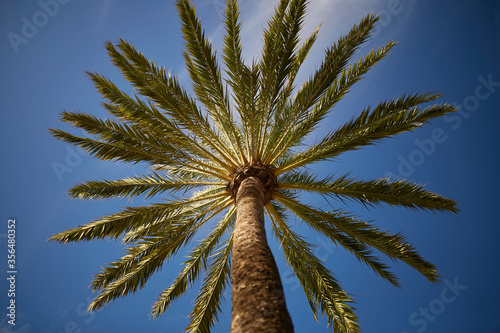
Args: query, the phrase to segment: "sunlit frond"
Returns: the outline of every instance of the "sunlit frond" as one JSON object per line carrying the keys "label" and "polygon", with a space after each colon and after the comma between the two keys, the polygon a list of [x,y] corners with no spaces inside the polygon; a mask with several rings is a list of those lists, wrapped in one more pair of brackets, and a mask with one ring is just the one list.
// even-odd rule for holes
{"label": "sunlit frond", "polygon": [[413,130],[421,126],[433,118],[443,116],[456,111],[456,106],[445,104],[434,105],[420,109],[417,105],[434,100],[441,95],[427,93],[425,94],[418,94],[404,95],[397,99],[380,103],[373,111],[368,108],[357,117],[348,122],[338,129],[333,131],[318,143],[311,146],[304,151],[293,155],[276,169],[278,175],[305,165],[335,157],[346,151],[353,150],[363,146],[372,145],[384,139],[400,133]]}
{"label": "sunlit frond", "polygon": [[354,313],[352,305],[353,300],[342,288],[338,282],[331,273],[321,262],[313,252],[310,245],[303,239],[292,231],[285,222],[284,217],[277,205],[267,204],[266,209],[271,219],[274,232],[281,244],[288,264],[292,267],[296,276],[303,287],[314,314],[317,319],[318,309],[327,316],[329,325],[333,325],[335,332],[359,332],[358,319]]}
{"label": "sunlit frond", "polygon": [[164,175],[156,173],[151,173],[153,174],[111,181],[106,180],[100,181],[89,181],[72,187],[69,191],[70,196],[74,198],[87,199],[103,199],[116,197],[119,198],[132,198],[144,194],[149,198],[165,192],[184,191],[200,186],[214,186],[212,185],[226,186],[224,182],[217,183],[195,178],[186,178],[178,176]]}
{"label": "sunlit frond", "polygon": [[335,198],[343,198],[352,199],[366,205],[374,206],[384,203],[394,206],[400,206],[415,210],[420,209],[424,210],[439,211],[457,212],[456,202],[442,196],[429,191],[417,184],[403,180],[396,180],[391,182],[388,178],[383,178],[370,181],[362,181],[349,176],[349,174],[344,175],[332,176],[319,180],[314,176],[305,171],[298,173],[289,173],[280,178],[280,188],[285,190],[287,189],[299,191],[305,191],[314,193],[325,194]]}
{"label": "sunlit frond", "polygon": [[188,256],[189,259],[184,263],[184,267],[170,287],[163,291],[154,305],[151,314],[152,318],[156,318],[163,314],[174,300],[186,292],[187,288],[192,285],[199,275],[201,269],[207,267],[206,263],[211,254],[223,235],[234,222],[236,211],[234,205],[225,215],[214,230],[197,246],[192,250]]}
{"label": "sunlit frond", "polygon": [[283,140],[288,137],[280,133],[287,133],[298,124],[307,116],[309,108],[313,106],[345,68],[356,50],[367,40],[378,18],[372,15],[367,15],[360,24],[353,27],[349,34],[339,39],[339,41],[326,51],[325,58],[323,62],[315,73],[310,79],[303,83],[296,95],[289,103],[283,104],[283,109],[278,112],[275,119],[276,124],[268,137],[267,146],[264,155],[264,161],[268,162],[270,158],[275,156],[275,148],[281,146]]}
{"label": "sunlit frond", "polygon": [[279,4],[274,15],[268,24],[268,28],[264,32],[264,44],[262,56],[260,63],[261,85],[259,100],[259,106],[262,111],[262,127],[259,132],[259,136],[256,144],[257,148],[258,156],[263,158],[266,154],[266,147],[269,143],[270,136],[265,134],[273,132],[276,128],[272,126],[275,122],[272,118],[281,113],[291,92],[290,87],[283,89],[290,74],[295,75],[297,51],[297,47],[300,40],[300,31],[302,26],[307,4],[306,0],[294,0],[290,1],[282,0]]}
{"label": "sunlit frond", "polygon": [[[208,147],[220,155],[220,157],[232,166],[236,165],[237,162],[233,159],[230,153],[222,143],[219,137],[210,124],[208,120],[198,108],[195,101],[189,96],[176,77],[170,73],[167,74],[164,69],[156,66],[149,61],[131,45],[125,41],[121,40],[117,47],[124,53],[120,53],[111,43],[107,43],[106,46],[113,61],[122,71],[124,75],[138,90],[141,94],[160,106],[175,122],[177,125],[190,132],[195,134],[202,142],[204,147]],[[194,146],[198,145],[196,141],[191,140],[191,144]]]}
{"label": "sunlit frond", "polygon": [[195,215],[199,213],[200,209],[211,205],[222,198],[227,198],[228,194],[219,188],[214,189],[210,189],[195,197],[189,199],[174,201],[167,203],[159,203],[141,207],[129,207],[118,213],[107,216],[76,228],[66,230],[51,237],[50,240],[57,241],[61,243],[96,240],[106,238],[116,239],[122,236],[126,232],[140,228],[151,226],[160,222],[165,223],[170,220],[181,218],[187,214]]}
{"label": "sunlit frond", "polygon": [[378,275],[396,287],[400,287],[398,280],[394,273],[391,272],[388,266],[375,256],[371,248],[365,244],[346,234],[341,232],[330,224],[323,223],[319,224],[315,223],[317,222],[310,219],[318,217],[304,210],[289,208],[290,204],[287,208],[299,218],[308,224],[316,225],[314,229],[322,234],[335,244],[341,246],[350,253],[354,255],[360,262],[365,264],[373,270]]}
{"label": "sunlit frond", "polygon": [[276,200],[292,211],[304,221],[313,229],[324,234],[335,241],[336,234],[345,235],[360,243],[377,250],[392,259],[404,262],[419,272],[432,282],[438,282],[439,278],[436,267],[417,253],[413,245],[409,244],[401,234],[391,234],[376,227],[367,222],[359,220],[339,210],[328,212],[322,211],[301,203],[290,195],[283,191],[275,196]]}
{"label": "sunlit frond", "polygon": [[221,310],[221,302],[224,298],[223,292],[227,284],[230,280],[231,264],[230,258],[232,249],[233,237],[231,237],[215,255],[204,279],[202,287],[198,295],[193,309],[190,315],[191,320],[189,325],[186,329],[187,332],[210,332],[211,328],[218,319],[218,315]]}
{"label": "sunlit frond", "polygon": [[305,114],[299,117],[296,123],[288,123],[286,129],[284,129],[274,144],[268,159],[270,164],[274,164],[290,149],[302,143],[305,138],[316,129],[317,125],[321,122],[331,109],[341,100],[354,84],[360,80],[368,71],[388,54],[395,44],[394,42],[388,42],[385,46],[371,52],[364,57],[362,57],[356,61],[336,77],[331,84],[329,88],[324,91],[322,95],[311,109]]}
{"label": "sunlit frond", "polygon": [[245,63],[242,54],[241,35],[241,23],[239,19],[240,13],[238,4],[236,0],[229,0],[226,5],[225,18],[226,34],[224,38],[224,48],[223,57],[226,68],[226,72],[229,77],[227,81],[232,89],[232,96],[235,101],[235,108],[240,118],[243,135],[240,145],[243,153],[242,160],[246,163],[255,160],[254,145],[259,132],[255,130],[261,128],[260,124],[261,120],[257,115],[258,109],[255,104],[257,93],[256,89],[258,76],[258,67],[254,66],[251,70]]}
{"label": "sunlit frond", "polygon": [[119,297],[123,297],[130,293],[135,293],[138,288],[142,288],[153,274],[161,268],[166,260],[176,254],[178,250],[190,240],[202,225],[227,207],[224,201],[219,201],[194,216],[182,216],[167,224],[161,224],[159,228],[148,232],[128,248],[128,253],[117,262],[111,263],[109,267],[103,269],[95,278],[91,285],[94,291],[100,291],[99,295],[90,303],[89,309],[97,310],[110,301]]}
{"label": "sunlit frond", "polygon": [[187,68],[193,85],[193,89],[198,99],[205,107],[205,109],[219,130],[224,143],[234,159],[241,163],[246,163],[245,157],[243,153],[241,139],[241,134],[233,119],[229,104],[229,100],[224,89],[220,71],[215,53],[212,49],[211,44],[204,31],[192,5],[189,0],[178,0],[177,5],[182,25],[182,32],[184,37],[186,49],[184,55]]}

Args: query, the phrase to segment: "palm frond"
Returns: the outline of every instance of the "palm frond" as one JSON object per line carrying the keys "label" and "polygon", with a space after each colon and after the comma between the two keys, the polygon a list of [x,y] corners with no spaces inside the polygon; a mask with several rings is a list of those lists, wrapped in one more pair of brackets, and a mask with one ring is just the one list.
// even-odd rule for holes
{"label": "palm frond", "polygon": [[167,164],[175,161],[170,155],[170,157],[166,154],[160,154],[157,152],[144,150],[124,142],[116,143],[110,143],[94,139],[76,136],[61,130],[51,129],[51,134],[58,139],[77,146],[101,160],[117,160],[134,163],[145,162],[160,164]]}
{"label": "palm frond", "polygon": [[219,130],[221,135],[225,138],[224,142],[230,150],[234,159],[239,159],[240,163],[245,163],[245,157],[242,153],[241,134],[233,119],[229,104],[228,98],[223,86],[220,70],[217,63],[216,54],[212,49],[211,44],[204,31],[192,5],[189,0],[178,0],[177,5],[182,25],[182,31],[185,41],[186,51],[184,54],[188,71],[193,85],[193,89],[198,99],[204,106]]}
{"label": "palm frond", "polygon": [[314,75],[302,85],[294,99],[281,110],[276,116],[276,125],[271,129],[273,130],[268,137],[266,152],[264,155],[264,161],[268,162],[271,156],[274,156],[274,147],[282,145],[282,140],[287,137],[280,133],[287,133],[299,123],[308,113],[309,108],[313,106],[345,68],[349,60],[355,52],[368,38],[378,18],[372,15],[368,15],[362,20],[360,24],[353,27],[349,34],[339,39],[339,41],[326,51],[325,59]]}
{"label": "palm frond", "polygon": [[209,188],[198,196],[188,199],[175,201],[167,203],[159,203],[141,207],[129,207],[119,212],[75,228],[69,229],[52,236],[49,240],[62,243],[97,240],[106,238],[117,239],[125,233],[141,227],[144,228],[161,222],[165,224],[169,221],[192,215],[196,215],[201,210],[223,198],[227,198],[228,194],[221,188]]}
{"label": "palm frond", "polygon": [[364,181],[349,177],[349,174],[337,176],[331,176],[324,179],[318,180],[312,175],[305,171],[298,173],[289,173],[279,178],[280,188],[284,190],[307,191],[328,195],[332,197],[338,197],[352,199],[363,204],[372,206],[384,203],[394,206],[400,206],[415,210],[421,209],[422,210],[458,212],[455,201],[429,191],[415,183],[402,180],[398,180],[390,182],[388,178],[383,178],[370,181]]}
{"label": "palm frond", "polygon": [[250,68],[244,67],[241,80],[240,80],[238,88],[239,92],[235,94],[235,99],[240,98],[236,102],[236,109],[240,117],[242,130],[244,137],[246,149],[247,159],[250,163],[260,162],[261,158],[258,146],[261,139],[265,113],[261,107],[259,102],[261,89],[260,84],[260,67],[256,64],[254,62]]}
{"label": "palm frond", "polygon": [[262,58],[260,62],[262,83],[261,102],[263,107],[268,114],[272,114],[276,99],[292,68],[294,63],[294,52],[299,40],[299,36],[307,1],[281,0],[276,9],[275,13],[269,22],[268,27],[264,32],[264,45],[262,54]]}
{"label": "palm frond", "polygon": [[265,206],[272,222],[273,231],[281,244],[288,264],[293,268],[295,274],[303,287],[316,319],[318,308],[327,316],[329,325],[333,326],[335,332],[359,332],[358,319],[353,311],[354,309],[349,303],[353,302],[352,298],[345,292],[330,272],[321,262],[313,252],[310,245],[303,239],[292,231],[286,224],[282,215],[273,203]]}
{"label": "palm frond", "polygon": [[[360,262],[368,266],[375,273],[391,284],[396,287],[400,287],[397,277],[390,271],[388,266],[375,256],[371,248],[371,247],[347,234],[340,231],[329,223],[318,223],[314,220],[310,220],[318,217],[301,207],[297,207],[289,203],[285,203],[287,208],[299,218],[304,221],[309,225],[314,225],[314,230],[325,236],[334,243],[341,246],[350,253],[354,255]],[[278,198],[277,201],[281,203],[283,201]],[[344,217],[340,213],[339,216]]]}
{"label": "palm frond", "polygon": [[81,148],[98,159],[112,161],[120,161],[136,163],[146,162],[152,165],[163,165],[167,164],[173,166],[189,168],[195,170],[200,174],[208,176],[213,176],[219,179],[228,179],[227,172],[222,171],[218,166],[211,163],[206,163],[202,160],[196,160],[191,157],[187,161],[175,155],[138,145],[126,141],[98,140],[86,137],[77,136],[61,130],[54,129],[50,129],[51,134],[55,137],[61,140]]}
{"label": "palm frond", "polygon": [[109,267],[104,268],[95,278],[91,285],[94,291],[100,291],[99,295],[90,303],[88,309],[94,311],[99,309],[114,299],[136,292],[138,288],[142,288],[153,274],[161,269],[165,261],[170,257],[176,254],[179,248],[192,238],[195,231],[188,227],[195,223],[194,219],[191,221],[182,221],[184,230],[175,232],[176,238],[172,239],[165,237],[167,232],[172,232],[170,228],[163,232],[156,235],[151,235],[145,240],[128,248],[128,253],[118,261],[111,263]]}
{"label": "palm frond", "polygon": [[[181,178],[186,179],[196,179],[201,180],[212,181],[216,184],[222,181],[228,182],[230,179],[229,175],[210,174],[208,170],[201,166],[196,167],[196,164],[192,167],[190,165],[179,168],[174,165],[160,164],[156,164],[151,167],[154,172],[158,171],[162,171],[167,173],[172,176]],[[210,160],[204,160],[203,163],[215,167],[217,166]]]}
{"label": "palm frond", "polygon": [[[342,233],[346,235],[360,243],[375,249],[395,260],[397,259],[407,264],[422,274],[430,281],[434,283],[438,281],[440,277],[435,266],[423,258],[415,249],[413,245],[409,244],[401,234],[391,234],[376,227],[367,222],[359,220],[339,210],[327,212],[321,211],[299,202],[286,192],[283,191],[276,195],[276,200],[299,216],[305,216],[304,220],[310,227],[319,232],[324,232],[324,223],[336,229],[338,233]],[[335,238],[334,233],[330,238]]]}
{"label": "palm frond", "polygon": [[293,89],[295,80],[298,73],[302,65],[306,59],[309,53],[317,39],[320,29],[319,25],[308,38],[304,42],[301,47],[297,51],[294,58],[294,63],[290,72],[288,76],[287,90],[291,92]]}
{"label": "palm frond", "polygon": [[230,0],[226,2],[225,21],[226,33],[224,37],[224,48],[223,57],[226,68],[226,72],[229,77],[227,81],[232,89],[235,107],[241,120],[242,133],[244,142],[240,144],[244,154],[242,159],[244,163],[255,160],[254,143],[258,134],[255,129],[260,127],[261,119],[257,116],[259,108],[256,107],[258,68],[256,65],[251,70],[245,63],[242,55],[241,34],[241,27],[239,6],[236,0]]}
{"label": "palm frond", "polygon": [[362,57],[356,61],[335,78],[329,88],[324,91],[321,96],[309,112],[305,113],[294,126],[288,126],[288,130],[284,130],[277,141],[280,144],[274,144],[268,159],[269,164],[274,164],[291,148],[300,144],[306,136],[310,134],[332,109],[338,101],[340,101],[355,83],[359,81],[370,69],[385,57],[397,43],[390,42],[377,50],[373,50],[364,57]]}
{"label": "palm frond", "polygon": [[212,205],[207,210],[189,218],[181,218],[166,225],[162,225],[160,229],[154,232],[150,231],[142,238],[128,248],[128,253],[118,261],[112,263],[100,273],[96,275],[91,285],[94,291],[100,291],[99,295],[90,303],[89,310],[97,310],[112,300],[136,292],[138,288],[142,288],[153,274],[161,268],[166,260],[177,253],[177,251],[191,239],[199,228],[206,222],[228,207],[220,202]]}
{"label": "palm frond", "polygon": [[452,105],[442,104],[430,106],[423,109],[415,106],[433,100],[441,96],[436,94],[427,93],[423,94],[416,94],[404,95],[397,99],[380,103],[373,111],[366,109],[357,117],[331,133],[318,143],[299,153],[294,154],[275,170],[278,175],[290,170],[312,163],[333,158],[344,152],[356,149],[360,147],[374,144],[384,139],[400,133],[413,130],[423,125],[433,118],[443,116],[456,111],[456,107]]}
{"label": "palm frond", "polygon": [[[147,133],[149,138],[166,138],[179,150],[184,150],[192,155],[214,160],[218,160],[210,152],[210,147],[204,147],[195,140],[185,133],[181,127],[184,123],[177,121],[173,121],[163,115],[150,101],[148,105],[139,98],[132,98],[122,91],[108,79],[96,73],[87,72],[87,74],[92,80],[97,88],[104,98],[108,99],[112,103],[103,103],[104,107],[113,115],[122,121],[128,123],[139,132],[143,133]],[[128,67],[132,71],[136,70],[121,53],[118,52],[112,44],[107,43],[107,47],[110,54],[116,62]],[[149,69],[158,75],[165,75],[164,71],[151,64]],[[141,54],[127,50],[142,61],[146,61]],[[145,78],[141,77],[142,80],[149,80]],[[122,45],[127,45],[124,41]],[[175,98],[170,95],[169,98]]]}
{"label": "palm frond", "polygon": [[[300,49],[295,53],[293,67],[288,75],[286,87],[284,86],[277,99],[278,103],[276,107],[276,111],[274,115],[274,123],[265,141],[267,146],[261,150],[264,152],[262,157],[263,163],[272,165],[278,159],[288,152],[284,149],[279,150],[289,141],[288,137],[296,138],[296,140],[301,141],[301,136],[305,137],[306,133],[297,135],[296,130],[282,128],[284,129],[281,131],[273,131],[277,126],[281,126],[282,112],[289,113],[290,109],[290,99],[295,88],[295,79],[302,64],[305,60],[309,52],[317,38],[319,30],[319,26],[304,43]],[[305,121],[299,123],[300,127],[304,127]],[[308,114],[307,118],[313,118],[312,114]]]}
{"label": "palm frond", "polygon": [[[91,115],[79,112],[72,112],[64,111],[61,115],[61,120],[80,128],[90,134],[94,135],[100,140],[110,144],[132,146],[153,154],[160,155],[164,154],[172,160],[176,160],[181,164],[192,163],[196,161],[196,151],[190,151],[184,148],[184,144],[179,144],[179,140],[169,138],[165,132],[160,135],[157,133],[149,134],[140,127],[133,125],[128,125],[122,122],[121,123],[108,119],[103,120]],[[214,168],[207,166],[217,172],[224,173],[220,166]],[[207,167],[201,162],[198,157],[198,164]]]}
{"label": "palm frond", "polygon": [[129,207],[122,210],[121,212],[107,216],[86,224],[74,228],[68,229],[52,236],[49,240],[63,243],[98,240],[106,238],[117,239],[125,232],[143,225],[153,224],[156,220],[162,220],[167,217],[169,213],[172,213],[171,205],[164,203],[158,203],[147,206],[139,207]]}
{"label": "palm frond", "polygon": [[174,300],[186,292],[187,288],[192,285],[198,276],[202,268],[206,269],[206,262],[223,235],[227,230],[234,223],[236,211],[234,206],[232,206],[211,233],[197,246],[188,254],[189,259],[184,263],[184,267],[175,280],[171,285],[161,293],[154,305],[151,314],[152,318],[156,318],[163,314]]}
{"label": "palm frond", "polygon": [[[121,40],[118,46],[123,54],[118,51],[112,43],[107,43],[106,46],[108,52],[116,66],[120,68],[125,77],[136,87],[141,94],[159,105],[175,122],[180,127],[196,135],[202,142],[204,147],[208,148],[216,152],[227,163],[234,167],[237,163],[231,154],[222,143],[218,135],[214,130],[207,119],[198,108],[194,100],[187,94],[185,90],[179,83],[177,78],[170,73],[167,74],[163,68],[156,66],[149,61],[131,45],[125,41]],[[196,141],[192,141],[193,146],[197,145]]]}
{"label": "palm frond", "polygon": [[373,15],[368,15],[363,18],[361,22],[353,27],[348,34],[342,37],[326,51],[324,60],[313,76],[303,84],[294,100],[292,117],[300,119],[304,112],[314,105],[317,101],[331,85],[334,81],[344,70],[347,66],[349,61],[362,44],[364,44],[370,36],[375,25],[379,18]]}
{"label": "palm frond", "polygon": [[195,154],[203,153],[203,150],[193,150],[193,146],[185,136],[181,129],[172,122],[154,107],[151,103],[147,104],[137,97],[132,98],[118,88],[115,84],[105,77],[99,74],[90,72],[86,72],[87,76],[93,81],[95,86],[103,97],[107,99],[110,103],[103,103],[104,108],[111,114],[120,120],[128,123],[140,128],[140,131],[150,134],[154,134],[160,137],[168,137],[178,145],[180,145],[189,151]]}
{"label": "palm frond", "polygon": [[[215,206],[216,208],[219,207],[217,213],[229,207],[233,204],[233,200],[230,196],[226,195],[215,202],[209,202],[201,203],[192,207],[186,207],[183,211],[184,214],[190,214],[190,217],[196,217],[202,209],[209,211]],[[162,221],[157,221],[157,223],[145,226],[142,226],[128,232],[123,236],[122,241],[124,243],[132,243],[149,235],[157,232],[163,229],[164,226]],[[212,214],[211,217],[215,216],[215,214]]]}
{"label": "palm frond", "polygon": [[297,47],[300,40],[300,34],[307,5],[307,1],[303,0],[294,0],[290,1],[282,0],[279,4],[264,33],[264,45],[262,57],[260,62],[261,78],[261,91],[259,101],[259,105],[263,112],[263,126],[260,130],[260,134],[257,143],[258,150],[257,153],[258,157],[267,155],[265,149],[269,141],[269,136],[262,135],[273,130],[272,123],[272,117],[282,110],[287,97],[291,91],[288,88],[288,93],[283,94],[283,88],[290,74],[294,75],[297,53]]}
{"label": "palm frond", "polygon": [[230,279],[231,267],[231,254],[233,239],[233,234],[222,248],[216,253],[204,279],[202,287],[197,297],[194,308],[190,314],[191,321],[185,331],[188,332],[193,332],[209,333],[213,325],[218,319],[218,315],[221,310],[221,302],[224,298],[223,292]]}
{"label": "palm frond", "polygon": [[146,193],[146,198],[150,198],[156,195],[166,192],[186,190],[201,186],[215,186],[213,185],[225,186],[226,184],[222,182],[217,183],[200,179],[200,177],[194,178],[184,178],[179,176],[163,175],[156,173],[136,177],[110,181],[106,180],[100,181],[88,181],[70,188],[69,193],[72,198],[89,199],[124,198],[132,198]]}
{"label": "palm frond", "polygon": [[[224,37],[224,48],[223,57],[226,68],[226,72],[229,76],[229,82],[233,90],[238,96],[241,91],[238,87],[239,84],[243,75],[244,69],[246,67],[242,54],[243,51],[241,41],[241,31],[240,12],[237,0],[228,0],[226,4],[225,16],[224,21],[226,29],[226,34]],[[236,97],[236,102],[244,99],[240,97]]]}

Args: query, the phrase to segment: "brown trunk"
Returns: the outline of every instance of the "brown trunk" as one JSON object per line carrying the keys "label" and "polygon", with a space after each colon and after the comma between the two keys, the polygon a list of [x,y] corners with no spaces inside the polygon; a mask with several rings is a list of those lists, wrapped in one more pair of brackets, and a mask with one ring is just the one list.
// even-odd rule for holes
{"label": "brown trunk", "polygon": [[255,177],[250,177],[243,180],[238,190],[236,198],[237,214],[234,233],[234,239],[232,255],[232,310],[231,333],[254,333],[258,332],[275,333],[293,332],[293,327],[290,316],[286,307],[284,294],[278,270],[273,256],[268,245],[264,225],[264,188],[261,181]]}

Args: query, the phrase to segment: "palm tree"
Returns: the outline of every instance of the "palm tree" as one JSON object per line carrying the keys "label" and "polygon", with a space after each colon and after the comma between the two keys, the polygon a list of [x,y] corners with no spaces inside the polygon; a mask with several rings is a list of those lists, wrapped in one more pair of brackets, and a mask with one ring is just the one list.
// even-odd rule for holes
{"label": "palm tree", "polygon": [[208,235],[191,249],[182,269],[173,283],[160,294],[150,314],[156,319],[204,273],[201,289],[196,299],[187,332],[208,332],[217,320],[224,291],[230,280],[232,287],[232,332],[293,332],[293,326],[287,310],[279,273],[266,239],[265,214],[288,263],[304,289],[314,316],[325,315],[335,332],[358,332],[359,328],[351,297],[314,253],[312,244],[294,230],[287,221],[292,215],[350,253],[394,286],[399,286],[397,278],[375,252],[408,264],[434,283],[440,279],[435,266],[424,259],[402,235],[389,233],[339,208],[326,211],[301,200],[301,193],[316,193],[325,198],[351,199],[366,206],[389,205],[418,210],[457,212],[456,203],[413,182],[383,178],[364,182],[347,174],[319,178],[306,168],[314,163],[331,160],[345,152],[373,144],[402,132],[414,130],[432,119],[455,111],[455,107],[447,104],[428,104],[440,96],[433,93],[407,94],[365,110],[315,143],[306,146],[305,140],[357,81],[392,50],[396,43],[390,42],[353,61],[354,54],[370,36],[379,17],[369,15],[326,50],[323,61],[313,75],[299,87],[296,83],[297,74],[317,38],[319,29],[302,42],[299,37],[307,5],[307,0],[280,0],[265,32],[261,59],[247,64],[242,56],[240,11],[236,0],[228,0],[225,8],[224,72],[189,0],[177,0],[185,43],[184,57],[195,97],[190,96],[175,76],[149,60],[128,42],[106,43],[106,48],[113,62],[139,94],[130,96],[98,73],[87,73],[106,101],[103,106],[113,117],[104,119],[80,112],[62,112],[61,120],[87,132],[91,137],[79,137],[58,129],[50,130],[55,137],[80,147],[98,159],[148,164],[152,170],[148,174],[118,180],[90,181],[74,186],[69,192],[72,198],[89,199],[151,197],[169,194],[171,199],[141,207],[131,207],[89,223],[54,235],[51,240],[62,243],[120,238],[128,247],[126,254],[96,275],[91,286],[98,294],[89,307],[90,311],[100,309],[112,300],[134,293],[178,251],[189,244],[202,226],[209,224],[212,228]]}

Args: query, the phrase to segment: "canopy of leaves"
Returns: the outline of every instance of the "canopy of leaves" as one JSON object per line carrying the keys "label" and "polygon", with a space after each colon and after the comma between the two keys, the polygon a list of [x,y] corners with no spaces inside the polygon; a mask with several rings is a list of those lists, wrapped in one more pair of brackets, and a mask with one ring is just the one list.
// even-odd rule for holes
{"label": "canopy of leaves", "polygon": [[89,223],[54,235],[51,240],[63,243],[109,238],[122,240],[128,248],[121,259],[111,263],[95,276],[92,287],[98,294],[89,308],[96,311],[112,300],[135,292],[175,254],[189,243],[204,224],[211,223],[211,233],[191,249],[177,278],[159,295],[150,315],[157,318],[198,279],[202,279],[202,286],[191,313],[190,332],[208,332],[217,320],[224,291],[229,281],[232,232],[236,212],[233,199],[227,186],[238,168],[258,164],[272,167],[279,186],[265,207],[273,230],[292,269],[303,287],[314,316],[325,315],[335,332],[359,332],[359,325],[354,310],[352,297],[344,290],[331,271],[315,256],[312,244],[295,232],[287,220],[294,216],[350,253],[391,284],[399,286],[398,279],[378,255],[403,262],[414,268],[432,282],[438,281],[439,276],[434,266],[417,253],[402,235],[390,233],[341,209],[326,211],[301,201],[301,194],[313,193],[342,200],[349,199],[368,206],[387,204],[417,210],[457,212],[455,202],[406,180],[391,181],[385,178],[364,181],[349,175],[333,175],[320,179],[305,168],[313,163],[330,160],[347,151],[378,143],[383,139],[420,127],[432,119],[456,111],[453,105],[428,103],[441,96],[430,92],[409,94],[368,107],[339,128],[332,130],[314,144],[307,146],[303,143],[348,91],[376,64],[388,55],[396,43],[390,42],[357,58],[357,52],[370,36],[379,17],[368,15],[325,51],[323,60],[309,78],[299,85],[296,81],[297,74],[318,36],[319,28],[303,40],[300,34],[308,3],[304,0],[280,0],[264,32],[262,56],[250,64],[243,59],[240,14],[237,0],[227,0],[224,22],[225,27],[224,46],[220,60],[189,0],[177,0],[185,46],[184,59],[192,84],[193,97],[181,86],[177,77],[151,61],[126,41],[106,42],[106,48],[112,61],[134,88],[138,95],[128,95],[102,74],[88,72],[89,77],[105,100],[103,104],[110,117],[103,120],[87,113],[63,111],[61,120],[87,132],[89,137],[80,137],[61,130],[51,130],[55,137],[79,147],[98,159],[150,164],[152,170],[149,174],[116,180],[90,181],[74,186],[70,191],[71,197],[85,199],[132,198],[143,195],[147,198],[165,196],[167,200],[142,207],[131,207]]}

